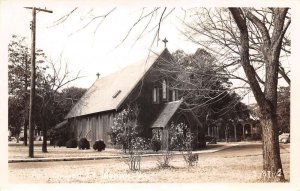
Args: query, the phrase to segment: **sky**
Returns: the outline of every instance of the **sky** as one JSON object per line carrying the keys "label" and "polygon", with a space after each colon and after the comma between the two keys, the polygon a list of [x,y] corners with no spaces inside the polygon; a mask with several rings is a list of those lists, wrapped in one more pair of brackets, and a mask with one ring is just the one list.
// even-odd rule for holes
{"label": "sky", "polygon": [[[140,6],[120,5],[114,10],[103,20],[100,18],[93,20],[94,17],[105,15],[115,7],[111,4],[80,4],[78,9],[63,22],[57,25],[54,24],[61,18],[74,9],[77,5],[65,3],[47,3],[47,9],[53,11],[53,13],[37,12],[36,47],[42,49],[46,53],[47,57],[55,62],[59,63],[59,59],[68,64],[68,69],[71,73],[71,77],[80,72],[81,78],[68,85],[86,88],[90,87],[96,79],[96,73],[100,72],[100,77],[105,76],[121,68],[138,60],[146,59],[150,48],[153,50],[159,49],[165,45],[161,41],[165,36],[168,40],[167,47],[171,53],[181,48],[187,53],[194,53],[199,46],[187,40],[186,38],[178,29],[184,29],[180,21],[184,14],[182,8],[177,7],[163,22],[160,29],[160,41],[154,41],[152,48],[151,45],[156,30],[148,31],[155,26],[160,17],[160,13],[153,18],[154,22],[151,22],[150,26],[138,41],[136,40],[146,24],[147,20],[141,22],[134,26],[130,34],[124,42],[122,41],[130,29],[138,19],[142,12],[147,13],[154,8],[150,7],[144,9]],[[5,40],[7,45],[13,34],[26,37],[29,47],[31,40],[31,31],[29,27],[32,16],[31,10],[24,8],[25,4],[22,4],[16,1],[2,1],[1,8],[1,24],[5,26]],[[251,103],[255,102],[253,95],[249,94],[242,100],[246,103]],[[234,81],[234,86],[241,86],[244,84],[240,81]],[[172,6],[167,8],[165,15],[172,9]],[[92,21],[86,28],[81,28],[91,21]],[[240,75],[244,75],[242,70]],[[188,9],[188,6],[183,9]],[[158,12],[161,13],[162,9]]]}
{"label": "sky", "polygon": [[[140,7],[135,8],[129,7],[119,7],[112,12],[101,24],[95,33],[95,30],[101,18],[96,19],[84,29],[79,30],[96,16],[102,15],[107,13],[114,8],[113,6],[101,8],[83,7],[79,7],[66,21],[53,27],[53,23],[76,7],[69,6],[65,7],[55,5],[46,8],[52,10],[52,14],[41,12],[37,13],[37,26],[36,47],[42,49],[48,57],[57,62],[61,55],[63,62],[68,63],[68,67],[75,75],[79,70],[83,77],[70,85],[88,88],[96,78],[97,71],[104,76],[142,58],[146,58],[154,35],[155,30],[149,33],[146,32],[141,39],[134,43],[144,26],[145,22],[140,23],[131,31],[131,35],[121,44],[122,40],[139,17],[143,9]],[[185,52],[194,53],[198,46],[185,40],[177,29],[180,24],[175,14],[173,14],[165,20],[161,28],[160,36],[161,40],[166,37],[168,40],[167,47],[172,52],[178,49],[184,49]],[[9,15],[8,38],[13,34],[26,36],[30,47],[31,33],[29,26],[32,17],[31,10],[25,9],[21,6],[15,6],[6,10],[14,10],[14,14],[6,13]],[[165,45],[161,41],[154,43],[152,49],[158,49]],[[148,13],[152,8],[143,10]],[[160,17],[158,14],[156,20]],[[180,11],[176,10],[177,14]]]}

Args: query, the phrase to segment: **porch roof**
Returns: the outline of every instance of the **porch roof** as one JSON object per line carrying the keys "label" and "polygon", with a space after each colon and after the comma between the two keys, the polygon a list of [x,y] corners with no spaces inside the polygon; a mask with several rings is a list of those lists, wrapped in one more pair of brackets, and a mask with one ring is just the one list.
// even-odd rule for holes
{"label": "porch roof", "polygon": [[180,100],[166,103],[164,106],[164,107],[159,115],[152,125],[151,127],[154,128],[164,128],[168,123],[172,117],[178,109],[182,103],[183,101],[182,99]]}

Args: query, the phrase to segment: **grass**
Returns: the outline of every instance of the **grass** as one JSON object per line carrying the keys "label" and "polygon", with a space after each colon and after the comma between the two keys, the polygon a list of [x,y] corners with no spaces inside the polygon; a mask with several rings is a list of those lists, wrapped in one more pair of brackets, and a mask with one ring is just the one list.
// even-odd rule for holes
{"label": "grass", "polygon": [[[37,158],[52,158],[73,157],[87,157],[108,156],[113,156],[122,154],[124,152],[121,150],[107,148],[103,151],[99,152],[92,149],[93,148],[86,150],[80,150],[77,148],[55,147],[48,145],[47,150],[48,150],[47,154],[42,152],[41,141],[37,141],[35,142],[34,151],[34,157]],[[23,146],[21,141],[20,143],[10,143],[8,149],[8,158],[11,159],[21,159],[28,158],[28,147]],[[223,146],[222,144],[218,144],[216,145],[208,145],[206,149],[215,149],[215,148]],[[162,153],[162,151],[155,152],[151,150],[144,151],[149,154],[153,154]]]}
{"label": "grass", "polygon": [[[185,162],[182,156],[174,156],[170,164],[173,168],[161,169],[158,168],[158,156],[143,158],[141,162],[141,171],[130,171],[124,160],[118,159],[114,159],[91,161],[54,162],[50,163],[28,164],[30,166],[13,166],[18,164],[9,164],[9,181],[12,183],[250,183],[259,182],[262,165],[262,155],[248,155],[236,157],[228,157],[224,155],[220,152],[209,154],[200,154],[199,157],[198,165],[194,167],[188,167]],[[289,153],[286,152],[281,154],[282,163],[286,179],[290,179],[290,157]]]}
{"label": "grass", "polygon": [[[19,173],[18,177],[22,177],[21,182],[29,183],[163,183],[225,183],[240,182],[245,183],[258,182],[260,177],[261,166],[259,163],[260,159],[256,156],[252,157],[246,157],[239,160],[235,158],[229,158],[223,159],[219,158],[205,159],[200,160],[197,167],[187,168],[183,160],[179,158],[174,160],[171,164],[174,167],[161,170],[157,167],[155,162],[151,161],[144,161],[141,165],[141,171],[129,171],[127,166],[121,161],[116,161],[115,163],[107,164],[75,165],[70,168],[58,167],[42,169],[35,169],[33,172],[32,169],[22,169]],[[15,179],[14,173],[10,170],[10,178]],[[288,155],[283,155],[283,161],[288,160]],[[286,176],[289,176],[288,169],[286,165],[285,168]]]}
{"label": "grass", "polygon": [[[96,151],[91,148],[92,149],[84,150],[80,150],[77,148],[55,147],[49,145],[47,148],[48,152],[43,154],[42,150],[41,143],[38,142],[34,147],[34,157],[37,158],[51,158],[72,157],[85,157],[106,156],[110,156],[115,155],[122,152],[123,151],[112,149],[107,149],[101,152]],[[11,159],[21,159],[28,158],[28,147],[23,146],[22,143],[13,143],[15,144],[11,144],[8,148],[8,158]]]}

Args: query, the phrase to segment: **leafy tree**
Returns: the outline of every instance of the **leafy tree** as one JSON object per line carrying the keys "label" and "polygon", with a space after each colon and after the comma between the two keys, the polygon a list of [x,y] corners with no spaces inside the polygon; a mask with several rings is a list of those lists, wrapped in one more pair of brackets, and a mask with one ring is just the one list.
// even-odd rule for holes
{"label": "leafy tree", "polygon": [[[22,118],[19,118],[24,120],[24,145],[27,145],[27,135],[28,117],[24,117],[28,115],[29,95],[30,83],[30,50],[26,43],[26,39],[27,38],[13,35],[11,41],[8,46],[8,82],[9,96],[14,96],[13,100],[18,100],[22,99],[23,101],[18,103],[22,104]],[[37,48],[36,53],[36,60],[37,64],[36,75],[37,87],[41,87],[41,81],[45,72],[47,68],[44,64],[45,60],[45,55],[43,51]],[[16,120],[17,116],[10,116],[13,115],[18,115],[19,112],[11,112],[9,118],[9,119],[15,118]],[[14,123],[10,120],[9,120],[9,124]],[[12,105],[16,102],[11,102]],[[15,128],[21,128],[20,127]]]}
{"label": "leafy tree", "polygon": [[73,87],[68,87],[61,90],[61,92],[58,92],[56,99],[57,103],[56,114],[56,121],[63,121],[65,117],[70,110],[75,104],[84,94],[86,91],[86,89],[84,88],[80,88],[72,86]]}
{"label": "leafy tree", "polygon": [[75,104],[84,94],[87,90],[85,88],[71,87],[67,87],[69,88],[62,89],[62,91],[57,93],[55,99],[54,108],[52,108],[53,112],[51,112],[53,116],[51,120],[53,121],[48,132],[50,142],[54,144],[56,142],[51,142],[60,139],[66,140],[71,138],[69,137],[73,138],[73,136],[65,129],[59,129],[51,128],[55,125],[63,121],[65,117],[70,110]]}
{"label": "leafy tree", "polygon": [[180,50],[173,53],[175,63],[181,68],[178,73],[179,77],[176,79],[178,88],[180,89],[181,95],[184,99],[186,104],[194,111],[204,124],[205,128],[209,126],[214,126],[218,123],[222,122],[224,129],[239,119],[249,119],[249,111],[246,106],[246,105],[241,102],[242,97],[235,93],[231,86],[232,84],[229,79],[230,79],[225,70],[216,63],[216,59],[204,49],[199,49],[193,54],[187,54]]}
{"label": "leafy tree", "polygon": [[[59,91],[71,82],[79,78],[79,71],[75,77],[71,77],[66,63],[62,63],[62,59],[60,56],[59,62],[53,62],[51,59],[46,61],[46,56],[42,50],[38,49],[36,53],[36,103],[34,119],[37,126],[43,130],[43,152],[47,152],[47,130],[61,120],[66,113],[66,109],[70,108],[72,104],[66,102],[63,104],[64,101],[70,94],[75,93],[70,99],[77,98],[84,90],[75,91],[79,90],[75,88],[69,90],[69,93],[67,89],[62,95]],[[22,99],[22,115],[20,119],[24,119],[24,144],[27,145],[27,137],[28,113],[30,81],[30,49],[26,46],[26,38],[13,35],[9,47],[8,54],[9,60],[8,71],[9,81],[8,79],[9,89],[9,95],[14,97],[16,99]],[[18,115],[17,112],[11,112],[10,115]],[[64,110],[61,112],[57,113],[58,110]],[[64,108],[60,107],[62,106],[67,106]],[[9,116],[11,120],[13,117]],[[10,102],[13,104],[16,102]],[[16,116],[13,118],[20,117]]]}
{"label": "leafy tree", "polygon": [[10,96],[8,100],[8,116],[9,126],[12,132],[12,136],[14,136],[17,138],[17,142],[19,142],[19,135],[21,131],[21,126],[23,125],[24,119],[24,115],[23,117],[24,111],[23,113],[24,108],[24,104],[23,102],[24,100],[18,97]]}

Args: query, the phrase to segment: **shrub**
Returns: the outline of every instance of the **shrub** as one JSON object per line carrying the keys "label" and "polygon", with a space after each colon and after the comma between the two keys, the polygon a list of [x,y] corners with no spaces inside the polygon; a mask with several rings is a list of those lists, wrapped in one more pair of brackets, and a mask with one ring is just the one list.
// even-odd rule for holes
{"label": "shrub", "polygon": [[129,154],[130,155],[127,159],[127,161],[126,161],[129,167],[129,169],[133,171],[140,170],[140,165],[142,158],[142,156],[141,156],[145,150],[149,148],[149,141],[141,137],[137,137],[133,139],[132,139],[130,143]]}
{"label": "shrub", "polygon": [[66,144],[66,148],[75,148],[79,145],[78,144],[76,139],[71,139],[67,141]]}
{"label": "shrub", "polygon": [[185,161],[188,166],[194,166],[196,165],[197,167],[198,159],[198,154],[194,154],[190,151],[188,151],[187,154],[183,154],[183,157]]}
{"label": "shrub", "polygon": [[151,140],[151,146],[152,150],[156,152],[160,150],[161,150],[161,141],[155,137],[154,136]]}
{"label": "shrub", "polygon": [[60,146],[65,146],[66,143],[64,139],[57,139],[55,142],[55,146],[62,147]]}
{"label": "shrub", "polygon": [[47,132],[48,138],[49,141],[50,139],[50,145],[55,145],[56,141],[60,139],[62,139],[64,143],[65,144],[67,140],[68,140],[73,137],[75,136],[70,136],[70,132],[66,130],[57,129],[53,128],[52,128]]}
{"label": "shrub", "polygon": [[86,149],[90,149],[90,145],[89,141],[85,138],[81,138],[78,143],[78,148],[83,150]]}
{"label": "shrub", "polygon": [[100,151],[100,153],[103,149],[104,151],[106,146],[103,140],[97,140],[93,145],[93,149],[96,150]]}
{"label": "shrub", "polygon": [[163,154],[161,158],[158,158],[157,163],[158,168],[161,169],[171,168],[172,166],[171,167],[170,163],[173,157],[172,153],[169,150],[164,153]]}

